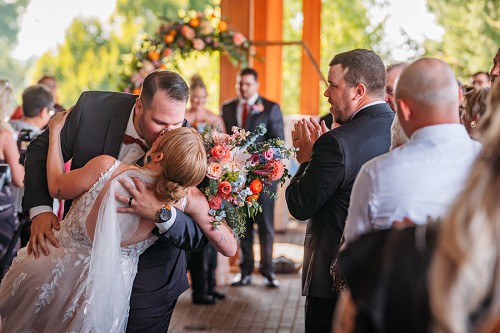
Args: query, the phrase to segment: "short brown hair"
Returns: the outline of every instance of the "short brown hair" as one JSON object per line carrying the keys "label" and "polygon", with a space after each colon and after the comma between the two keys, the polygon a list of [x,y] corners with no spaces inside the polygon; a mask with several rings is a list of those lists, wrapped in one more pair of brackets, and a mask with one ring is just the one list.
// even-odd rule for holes
{"label": "short brown hair", "polygon": [[375,97],[379,97],[383,98],[385,96],[386,78],[386,74],[385,67],[380,57],[373,51],[365,49],[356,49],[345,52],[335,55],[328,66],[333,66],[339,64],[346,70],[344,74],[344,79],[348,87],[354,87],[359,84],[363,84],[366,86],[368,94]]}
{"label": "short brown hair", "polygon": [[146,76],[142,84],[141,94],[140,95],[141,101],[145,108],[149,108],[154,95],[158,91],[163,92],[170,100],[187,103],[189,92],[188,86],[182,76],[175,72],[166,70],[155,70]]}
{"label": "short brown hair", "polygon": [[155,192],[158,198],[163,201],[177,201],[187,195],[188,187],[196,186],[202,182],[206,173],[207,165],[207,159],[205,150],[201,136],[197,131],[191,128],[182,127],[165,133],[155,152],[163,152],[162,173],[158,177],[155,183]]}

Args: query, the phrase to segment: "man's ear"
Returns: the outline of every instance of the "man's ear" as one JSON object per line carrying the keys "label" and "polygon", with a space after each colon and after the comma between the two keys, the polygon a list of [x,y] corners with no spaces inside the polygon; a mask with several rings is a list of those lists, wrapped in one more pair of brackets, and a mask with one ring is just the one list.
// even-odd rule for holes
{"label": "man's ear", "polygon": [[355,88],[355,94],[354,98],[356,99],[360,99],[364,97],[366,95],[367,89],[365,85],[360,83]]}
{"label": "man's ear", "polygon": [[41,111],[38,116],[39,117],[43,119],[44,118],[48,116],[49,116],[49,108],[47,107],[43,107]]}
{"label": "man's ear", "polygon": [[396,100],[398,116],[401,120],[402,119],[407,122],[410,118],[412,113],[411,109],[408,103],[403,99],[398,99]]}

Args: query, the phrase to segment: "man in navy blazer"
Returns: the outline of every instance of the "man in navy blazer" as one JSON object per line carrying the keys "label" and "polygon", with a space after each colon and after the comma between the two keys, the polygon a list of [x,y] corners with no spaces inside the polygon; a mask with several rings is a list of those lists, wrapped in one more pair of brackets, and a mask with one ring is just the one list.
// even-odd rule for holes
{"label": "man in navy blazer", "polygon": [[[84,92],[68,116],[61,134],[61,141],[64,160],[72,159],[71,168],[75,169],[81,167],[94,157],[105,154],[113,156],[127,163],[133,163],[144,156],[144,145],[150,146],[162,130],[174,129],[186,124],[184,117],[189,90],[183,78],[176,73],[168,71],[155,71],[148,75],[144,80],[140,96],[123,93],[94,91]],[[166,332],[178,297],[189,287],[186,275],[186,262],[184,250],[196,250],[206,245],[207,241],[201,230],[189,216],[170,206],[172,218],[157,224],[158,241],[140,256],[137,275],[134,282],[130,303],[130,311],[127,332]],[[29,145],[26,159],[25,194],[23,206],[24,212],[28,210],[33,221],[29,249],[37,255],[40,247],[44,253],[48,253],[45,241],[45,236],[57,247],[57,241],[51,231],[51,225],[58,229],[57,217],[51,211],[52,200],[47,189],[46,161],[49,138],[47,130]],[[165,204],[157,200],[150,191],[145,191],[143,198],[134,196],[134,200],[142,200],[142,204],[147,203],[149,208],[141,215],[146,219],[158,220],[158,212]],[[140,139],[141,143],[124,143],[124,134]],[[67,201],[66,212],[71,203]]]}
{"label": "man in navy blazer", "polygon": [[329,266],[337,256],[346,218],[353,183],[360,168],[367,161],[388,151],[390,144],[390,127],[395,115],[384,100],[386,75],[384,65],[379,56],[370,50],[358,49],[336,55],[329,64],[328,81],[329,85],[324,94],[331,105],[330,111],[335,121],[342,126],[329,130],[312,120],[302,120],[296,123],[292,132],[293,145],[298,148],[297,159],[300,164],[299,168],[286,191],[286,199],[290,213],[299,220],[308,220],[304,246],[302,293],[306,297],[305,312],[305,320],[306,332],[311,333],[331,332],[332,316],[338,293],[334,288]]}
{"label": "man in navy blazer", "polygon": [[[238,97],[223,104],[221,115],[228,133],[234,125],[253,132],[259,124],[265,124],[267,131],[265,135],[259,137],[255,142],[261,142],[273,138],[279,138],[284,139],[284,127],[282,115],[279,104],[268,100],[259,95],[258,74],[254,69],[246,68],[239,73],[236,85]],[[256,215],[255,220],[247,218],[245,235],[240,241],[242,259],[240,264],[241,274],[237,275],[231,285],[236,286],[245,286],[251,284],[251,275],[254,268],[253,236],[253,223],[257,222],[259,235],[261,257],[260,264],[260,271],[265,279],[265,284],[269,287],[279,287],[279,282],[274,274],[273,255],[274,231],[274,200],[269,198],[265,195],[261,195],[258,200],[262,207],[262,212]],[[273,182],[270,187],[271,192],[275,193],[277,189],[277,183]]]}

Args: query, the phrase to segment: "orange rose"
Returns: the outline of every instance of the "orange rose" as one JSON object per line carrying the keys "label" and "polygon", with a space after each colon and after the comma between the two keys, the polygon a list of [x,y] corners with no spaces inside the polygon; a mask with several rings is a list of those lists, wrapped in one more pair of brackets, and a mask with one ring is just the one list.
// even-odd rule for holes
{"label": "orange rose", "polygon": [[257,201],[259,197],[259,195],[255,194],[254,195],[248,196],[246,199],[246,201],[251,202]]}
{"label": "orange rose", "polygon": [[148,52],[148,56],[150,60],[155,61],[157,61],[159,59],[159,55],[158,52],[154,51],[152,51],[152,50]]}
{"label": "orange rose", "polygon": [[224,32],[228,30],[227,29],[228,27],[226,22],[224,21],[220,21],[219,25],[218,26],[220,32]]}
{"label": "orange rose", "polygon": [[232,189],[231,185],[228,181],[224,181],[218,184],[218,193],[219,193],[221,197],[226,197],[230,194]]}
{"label": "orange rose", "polygon": [[132,92],[133,94],[138,95],[140,94],[141,90],[140,88],[134,88]]}
{"label": "orange rose", "polygon": [[211,149],[210,153],[214,158],[219,159],[225,159],[229,158],[230,154],[230,151],[224,146],[220,145],[216,145]]}
{"label": "orange rose", "polygon": [[171,48],[165,48],[162,52],[162,57],[167,57],[171,55],[173,51],[172,50]]}
{"label": "orange rose", "polygon": [[250,189],[254,195],[259,193],[261,192],[263,188],[262,183],[259,179],[254,179],[250,184]]}
{"label": "orange rose", "polygon": [[166,44],[167,42],[167,44],[173,42],[174,38],[174,36],[170,34],[168,34],[164,36],[164,40]]}
{"label": "orange rose", "polygon": [[189,25],[194,28],[198,27],[200,24],[200,20],[197,18],[191,18],[189,21]]}
{"label": "orange rose", "polygon": [[169,32],[169,36],[170,35],[174,37],[176,36],[177,32],[176,30],[172,30]]}

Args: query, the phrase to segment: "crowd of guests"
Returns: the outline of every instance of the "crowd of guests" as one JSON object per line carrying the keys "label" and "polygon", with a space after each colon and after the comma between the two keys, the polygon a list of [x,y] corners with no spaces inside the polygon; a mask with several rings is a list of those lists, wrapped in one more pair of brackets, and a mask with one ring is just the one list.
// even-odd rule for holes
{"label": "crowd of guests", "polygon": [[[499,259],[498,196],[499,184],[500,79],[500,47],[490,73],[480,72],[471,75],[471,86],[460,85],[448,64],[438,59],[428,58],[385,66],[379,56],[371,50],[358,49],[334,55],[329,65],[328,86],[324,94],[331,106],[329,115],[320,119],[302,119],[294,125],[291,135],[299,167],[286,190],[286,200],[290,213],[299,220],[308,220],[304,246],[302,293],[305,297],[305,332],[383,332],[420,332],[430,330],[441,332],[493,331],[498,323],[500,304],[498,297]],[[260,140],[285,136],[281,106],[259,95],[258,73],[249,67],[240,71],[236,79],[236,97],[222,105],[220,116],[206,109],[207,89],[200,75],[192,76],[189,88],[178,74],[158,71],[145,80],[140,97],[117,93],[89,92],[82,94],[67,124],[61,125],[64,162],[73,156],[75,169],[81,167],[93,156],[107,154],[131,164],[138,162],[160,134],[189,124],[201,133],[208,124],[226,132],[235,126],[251,131],[264,122],[268,131]],[[188,287],[183,272],[187,267],[191,273],[192,299],[195,304],[209,305],[226,296],[216,290],[217,251],[207,241],[198,227],[172,228],[173,223],[187,225],[193,220],[178,208],[152,198],[150,191],[135,183],[130,185],[127,211],[155,221],[160,239],[139,258],[137,277],[132,288],[127,331],[166,330],[178,297]],[[0,160],[10,166],[12,185],[2,183],[0,198],[2,223],[0,257],[6,254],[16,228],[17,215],[22,216],[21,202],[24,172],[18,134],[29,129],[36,137],[44,130],[54,113],[65,108],[55,103],[55,79],[47,76],[23,92],[23,102],[9,123],[5,121],[12,104],[12,92],[7,81],[0,80],[0,108],[2,112]],[[60,228],[43,184],[46,156],[42,154],[49,140],[37,139],[27,166],[28,193],[24,208],[33,221],[27,253],[49,254],[46,241],[59,246],[51,230]],[[253,249],[254,223],[259,233],[260,249],[260,271],[268,288],[279,288],[273,261],[274,225],[274,201],[260,196],[263,212],[247,222],[246,234],[240,241],[240,272],[230,284],[236,287],[251,285],[255,264]],[[81,130],[98,120],[98,127],[120,117],[120,128],[100,129],[104,136],[109,130],[118,141],[84,148],[92,153],[77,150],[88,139]],[[161,287],[150,282],[167,272]],[[108,105],[109,117],[96,113]],[[165,258],[166,248],[175,255]],[[19,194],[13,196],[11,189],[16,187]],[[187,263],[184,258],[184,250],[189,253]],[[105,136],[94,140],[106,142]],[[156,301],[148,298],[154,292]]]}
{"label": "crowd of guests", "polygon": [[500,48],[494,58],[494,65],[489,74],[477,73],[472,76],[470,88],[460,85],[449,65],[440,59],[423,58],[410,63],[395,64],[385,68],[380,58],[373,51],[357,49],[336,55],[331,61],[328,76],[329,85],[324,94],[331,106],[330,111],[333,116],[329,125],[324,117],[319,124],[313,119],[303,119],[294,125],[292,137],[300,166],[286,191],[287,203],[291,214],[299,220],[308,220],[304,246],[303,293],[306,297],[305,310],[306,332],[333,332],[493,332],[500,316],[498,301],[499,213],[497,200],[499,193],[498,136],[500,116],[500,82],[495,82],[491,89],[479,83],[485,77],[494,82],[500,75]]}

